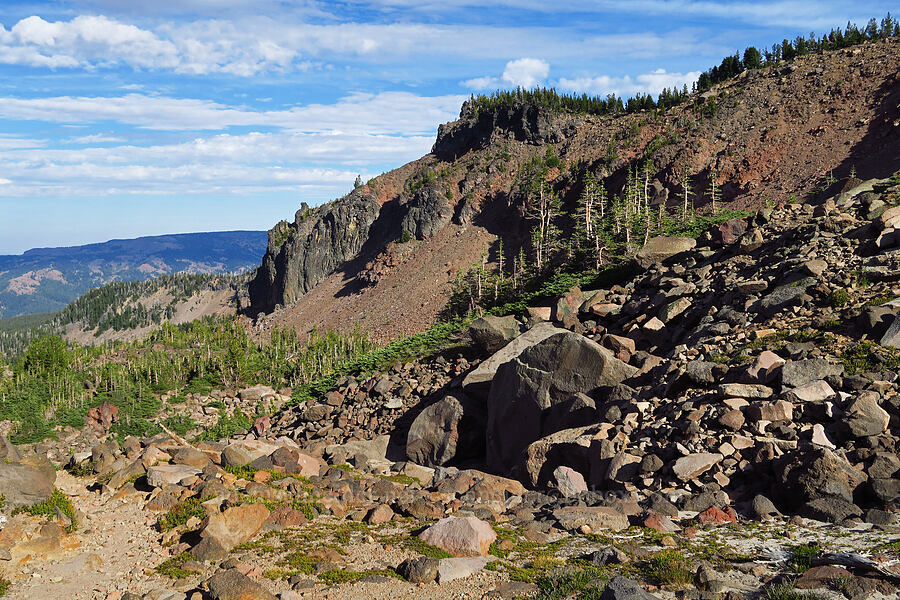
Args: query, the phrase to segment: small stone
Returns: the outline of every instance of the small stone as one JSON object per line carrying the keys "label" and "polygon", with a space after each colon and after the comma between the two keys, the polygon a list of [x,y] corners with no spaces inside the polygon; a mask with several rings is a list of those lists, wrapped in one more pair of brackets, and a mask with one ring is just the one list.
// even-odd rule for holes
{"label": "small stone", "polygon": [[724,458],[720,453],[699,453],[682,457],[677,460],[673,466],[673,470],[676,476],[683,481],[691,480],[700,475],[716,464]]}
{"label": "small stone", "polygon": [[588,490],[584,477],[580,473],[569,467],[565,466],[561,466],[554,469],[553,476],[557,484],[557,489],[566,497],[574,497]]}

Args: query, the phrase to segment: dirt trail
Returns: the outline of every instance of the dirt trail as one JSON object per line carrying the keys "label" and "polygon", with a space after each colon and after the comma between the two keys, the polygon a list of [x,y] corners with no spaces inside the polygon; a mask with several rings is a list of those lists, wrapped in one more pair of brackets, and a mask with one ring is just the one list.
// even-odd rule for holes
{"label": "dirt trail", "polygon": [[148,577],[147,572],[169,555],[158,543],[159,534],[151,527],[156,517],[144,509],[142,494],[135,493],[104,497],[85,488],[84,482],[62,470],[57,475],[56,486],[70,497],[76,509],[83,513],[84,517],[78,531],[62,546],[75,549],[55,555],[51,560],[27,562],[14,571],[13,582],[7,597],[38,600],[55,598],[80,599],[99,599],[116,598],[123,592],[145,593],[164,584],[155,577]]}

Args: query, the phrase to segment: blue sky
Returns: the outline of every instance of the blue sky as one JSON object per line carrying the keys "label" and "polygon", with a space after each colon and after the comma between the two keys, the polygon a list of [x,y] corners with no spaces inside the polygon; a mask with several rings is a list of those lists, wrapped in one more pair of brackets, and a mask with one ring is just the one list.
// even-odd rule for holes
{"label": "blue sky", "polygon": [[279,0],[187,0],[152,2],[130,0],[4,1],[0,5],[0,254],[17,253],[32,247],[71,245],[124,237],[178,232],[269,228],[281,218],[291,219],[302,200],[314,205],[345,194],[358,173],[366,179],[429,152],[438,124],[456,118],[461,102],[471,93],[509,87],[546,85],[573,92],[630,95],[694,81],[699,72],[748,45],[770,45],[776,40],[885,16],[891,2],[820,1],[570,0],[564,3],[533,0],[349,0],[342,2]]}

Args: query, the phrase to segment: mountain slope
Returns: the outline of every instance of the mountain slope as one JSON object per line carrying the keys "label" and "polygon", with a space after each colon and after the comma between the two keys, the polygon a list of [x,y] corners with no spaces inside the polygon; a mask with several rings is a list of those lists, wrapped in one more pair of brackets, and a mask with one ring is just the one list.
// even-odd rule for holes
{"label": "mountain slope", "polygon": [[[900,40],[893,38],[841,50],[812,54],[742,74],[667,110],[613,115],[597,115],[554,110],[527,101],[485,108],[476,101],[465,103],[458,121],[442,126],[431,154],[372,180],[343,198],[322,207],[299,210],[293,223],[282,222],[270,232],[266,256],[250,285],[251,309],[260,314],[263,328],[276,322],[300,328],[350,328],[359,324],[381,342],[421,330],[434,322],[446,303],[458,274],[487,256],[488,270],[503,258],[507,273],[520,248],[530,256],[535,173],[543,167],[541,184],[573,214],[588,175],[595,175],[614,198],[627,194],[631,173],[640,170],[645,199],[672,212],[679,211],[686,188],[692,203],[701,208],[715,191],[719,207],[750,208],[778,202],[817,200],[861,178],[886,177],[900,167],[900,85],[896,65],[900,63]],[[554,223],[571,239],[577,219],[559,214]],[[642,235],[624,250],[631,253]]]}
{"label": "mountain slope", "polygon": [[145,237],[65,248],[40,248],[27,251],[21,255],[0,256],[0,317],[59,310],[88,290],[111,282],[145,280],[171,273],[228,273],[245,271],[257,265],[265,247],[265,232],[233,231],[229,232],[195,233]]}

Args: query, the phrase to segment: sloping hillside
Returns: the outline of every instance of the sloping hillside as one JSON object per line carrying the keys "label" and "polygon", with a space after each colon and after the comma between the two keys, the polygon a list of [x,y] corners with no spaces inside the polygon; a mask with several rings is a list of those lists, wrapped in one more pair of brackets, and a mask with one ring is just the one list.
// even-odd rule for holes
{"label": "sloping hillside", "polygon": [[174,273],[229,273],[246,271],[256,266],[265,250],[265,233],[253,231],[222,232],[181,234],[146,237],[64,248],[40,248],[29,250],[21,255],[0,256],[0,318],[26,314],[58,311],[88,290],[115,281],[139,281]]}
{"label": "sloping hillside", "polygon": [[[293,223],[282,222],[270,232],[267,254],[250,287],[252,312],[266,314],[259,321],[263,329],[278,322],[309,331],[312,327],[346,329],[358,324],[382,341],[424,329],[435,321],[451,293],[451,285],[462,272],[484,260],[487,272],[500,268],[502,239],[504,274],[509,273],[521,248],[530,267],[535,260],[531,237],[538,186],[563,200],[550,225],[563,231],[563,247],[578,227],[577,201],[591,175],[597,178],[612,200],[626,197],[635,185],[647,206],[647,230],[662,229],[662,214],[679,214],[685,202],[701,210],[715,196],[718,208],[750,208],[778,202],[821,198],[859,179],[888,176],[900,167],[900,83],[896,67],[900,62],[900,40],[892,38],[844,49],[811,54],[741,74],[666,110],[604,115],[555,110],[529,101],[490,104],[476,99],[463,106],[459,120],[441,127],[432,154],[372,180],[345,197],[322,207],[299,210]],[[640,244],[621,245],[622,252],[631,252]]]}

